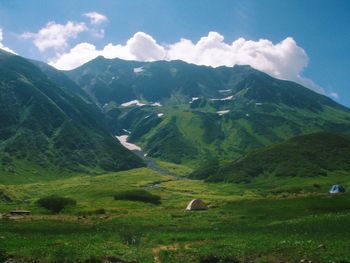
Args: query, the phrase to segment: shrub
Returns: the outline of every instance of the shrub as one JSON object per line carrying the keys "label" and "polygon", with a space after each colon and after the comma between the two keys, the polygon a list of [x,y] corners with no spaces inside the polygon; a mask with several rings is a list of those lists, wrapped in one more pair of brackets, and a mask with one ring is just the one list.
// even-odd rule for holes
{"label": "shrub", "polygon": [[154,195],[145,190],[139,189],[137,190],[133,190],[121,192],[115,195],[114,198],[116,200],[121,200],[138,201],[148,203],[156,204],[160,204],[161,203],[160,198],[161,200],[160,196],[156,195]]}
{"label": "shrub", "polygon": [[37,202],[38,205],[47,209],[53,212],[54,213],[58,213],[68,206],[75,206],[77,201],[71,198],[62,197],[54,195],[52,195],[50,196],[44,197],[39,199]]}

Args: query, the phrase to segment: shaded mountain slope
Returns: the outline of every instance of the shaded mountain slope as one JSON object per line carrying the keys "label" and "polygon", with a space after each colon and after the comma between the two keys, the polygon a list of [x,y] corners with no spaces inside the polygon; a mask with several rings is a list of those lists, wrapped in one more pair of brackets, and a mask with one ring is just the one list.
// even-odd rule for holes
{"label": "shaded mountain slope", "polygon": [[[24,159],[46,167],[60,167],[64,169],[75,170],[95,169],[118,170],[142,166],[142,161],[132,153],[125,149],[113,138],[103,120],[103,116],[96,106],[88,103],[69,89],[69,87],[63,87],[63,83],[69,83],[69,79],[63,79],[61,83],[57,84],[40,70],[26,59],[1,51],[0,57],[0,147],[3,158],[9,158]],[[57,78],[61,78],[58,72]]]}
{"label": "shaded mountain slope", "polygon": [[79,85],[78,85],[73,81],[63,72],[43,62],[34,60],[28,60],[36,66],[53,82],[58,86],[63,89],[67,89],[84,99],[86,102],[91,103],[90,97],[83,91]]}

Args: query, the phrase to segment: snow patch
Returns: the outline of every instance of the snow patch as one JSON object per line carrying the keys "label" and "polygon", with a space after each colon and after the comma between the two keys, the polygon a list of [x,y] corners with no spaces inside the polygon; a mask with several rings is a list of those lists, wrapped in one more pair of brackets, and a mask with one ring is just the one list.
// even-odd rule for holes
{"label": "snow patch", "polygon": [[258,102],[254,104],[257,106],[263,105],[263,103],[260,103]]}
{"label": "snow patch", "polygon": [[233,98],[233,96],[229,96],[227,97],[220,100],[232,100]]}
{"label": "snow patch", "polygon": [[251,116],[247,113],[246,116],[247,117]]}
{"label": "snow patch", "polygon": [[233,96],[229,96],[221,99],[214,99],[216,98],[213,99],[209,99],[212,101],[221,101],[232,100],[233,98]]}
{"label": "snow patch", "polygon": [[227,89],[225,90],[217,90],[221,93],[224,93],[232,91],[230,90],[232,89]]}
{"label": "snow patch", "polygon": [[131,100],[133,101],[126,102],[121,104],[122,107],[135,106],[133,105],[138,106],[143,106],[147,104],[142,103],[137,100]]}
{"label": "snow patch", "polygon": [[140,73],[144,71],[143,67],[137,67],[139,68],[134,68],[133,71],[135,74]]}
{"label": "snow patch", "polygon": [[217,111],[216,113],[220,115],[220,116],[224,114],[226,114],[230,112],[230,110],[223,110],[221,111]]}
{"label": "snow patch", "polygon": [[190,104],[199,99],[199,97],[192,97],[191,101],[189,102]]}
{"label": "snow patch", "polygon": [[150,117],[150,115],[148,115],[143,119],[146,119]]}
{"label": "snow patch", "polygon": [[159,117],[161,117],[165,114],[163,113],[158,113],[157,116]]}
{"label": "snow patch", "polygon": [[162,106],[160,102],[155,102],[150,105],[152,106],[156,106],[161,107]]}
{"label": "snow patch", "polygon": [[116,136],[116,137],[123,146],[128,149],[132,151],[142,151],[142,149],[138,146],[134,144],[127,142],[129,135],[123,135],[119,136]]}
{"label": "snow patch", "polygon": [[129,134],[131,134],[131,132],[125,129],[123,129],[123,131]]}

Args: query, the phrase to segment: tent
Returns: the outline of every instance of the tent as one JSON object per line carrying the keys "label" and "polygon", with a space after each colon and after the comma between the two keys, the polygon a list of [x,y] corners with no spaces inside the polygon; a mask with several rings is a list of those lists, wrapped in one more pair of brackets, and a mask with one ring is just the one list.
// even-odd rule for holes
{"label": "tent", "polygon": [[333,185],[330,190],[329,193],[332,194],[343,193],[345,192],[345,188],[341,185]]}
{"label": "tent", "polygon": [[208,208],[206,204],[200,199],[194,199],[187,205],[186,210],[186,211],[201,210],[207,210]]}

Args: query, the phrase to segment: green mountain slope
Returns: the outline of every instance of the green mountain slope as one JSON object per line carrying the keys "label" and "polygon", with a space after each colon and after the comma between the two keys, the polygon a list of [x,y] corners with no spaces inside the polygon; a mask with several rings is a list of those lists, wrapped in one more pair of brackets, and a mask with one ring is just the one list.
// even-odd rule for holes
{"label": "green mountain slope", "polygon": [[282,177],[294,176],[303,177],[326,176],[329,171],[350,171],[350,163],[348,159],[350,152],[350,134],[343,134],[322,132],[308,135],[299,136],[278,144],[252,151],[247,154],[238,160],[229,164],[221,166],[214,162],[207,164],[207,166],[194,172],[191,176],[195,178],[207,179],[209,181],[247,182],[251,181],[254,177],[273,175],[273,176]]}
{"label": "green mountain slope", "polygon": [[88,103],[92,103],[90,97],[83,91],[79,85],[78,85],[67,76],[62,71],[58,70],[51,66],[43,62],[35,60],[30,60],[31,64],[32,63],[36,66],[53,82],[60,87],[64,89],[68,89],[69,90],[77,95],[78,95]]}
{"label": "green mountain slope", "polygon": [[[132,153],[123,148],[118,141],[113,138],[103,120],[103,116],[96,106],[87,102],[67,88],[56,84],[39,69],[26,59],[0,51],[0,149],[1,157],[8,161],[13,159],[25,160],[48,168],[53,167],[58,167],[65,169],[82,171],[86,168],[91,169],[118,170],[142,166],[142,161]],[[62,83],[70,81],[66,79]]]}
{"label": "green mountain slope", "polygon": [[[180,61],[135,62],[99,57],[67,73],[96,103],[102,107],[115,133],[121,134],[125,128],[131,132],[129,139],[138,144],[151,156],[166,160],[196,165],[204,158],[217,157],[220,162],[237,159],[249,150],[264,147],[300,135],[323,131],[350,132],[350,110],[325,96],[314,92],[296,83],[277,79],[247,66],[222,67],[214,68],[190,64]],[[170,138],[185,146],[183,151],[169,143]],[[136,99],[145,105],[136,105],[125,107],[125,103]],[[154,102],[162,104],[155,107]]]}

